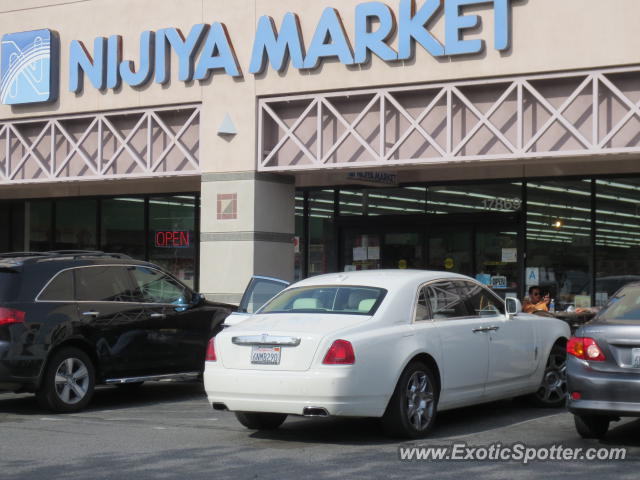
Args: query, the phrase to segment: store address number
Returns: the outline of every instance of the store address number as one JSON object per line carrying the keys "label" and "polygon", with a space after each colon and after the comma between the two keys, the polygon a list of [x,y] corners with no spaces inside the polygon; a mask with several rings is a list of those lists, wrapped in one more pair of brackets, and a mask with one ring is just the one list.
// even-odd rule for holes
{"label": "store address number", "polygon": [[501,198],[497,197],[495,198],[491,198],[483,199],[482,202],[483,209],[493,211],[515,211],[520,210],[522,205],[522,201],[518,198]]}

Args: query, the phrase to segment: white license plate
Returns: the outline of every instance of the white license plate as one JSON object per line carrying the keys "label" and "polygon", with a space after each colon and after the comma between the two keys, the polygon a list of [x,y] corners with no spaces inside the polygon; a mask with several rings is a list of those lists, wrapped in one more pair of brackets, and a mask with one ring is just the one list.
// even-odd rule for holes
{"label": "white license plate", "polygon": [[277,346],[253,346],[251,353],[251,364],[268,365],[279,365],[281,356],[281,347]]}
{"label": "white license plate", "polygon": [[640,368],[640,348],[633,348],[632,351],[632,367],[635,368]]}

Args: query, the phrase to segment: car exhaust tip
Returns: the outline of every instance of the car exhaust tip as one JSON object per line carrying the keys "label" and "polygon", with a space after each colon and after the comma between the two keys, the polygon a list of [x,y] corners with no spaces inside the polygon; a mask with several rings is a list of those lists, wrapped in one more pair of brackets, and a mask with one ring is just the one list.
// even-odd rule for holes
{"label": "car exhaust tip", "polygon": [[212,403],[212,408],[217,411],[228,411],[228,410],[227,406],[223,403]]}
{"label": "car exhaust tip", "polygon": [[308,417],[325,417],[329,416],[329,415],[326,409],[319,407],[304,407],[303,412],[303,416]]}

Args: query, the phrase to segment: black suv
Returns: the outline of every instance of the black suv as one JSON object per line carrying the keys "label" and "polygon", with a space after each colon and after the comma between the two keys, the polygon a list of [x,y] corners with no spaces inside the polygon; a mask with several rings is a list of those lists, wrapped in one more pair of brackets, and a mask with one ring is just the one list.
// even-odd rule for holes
{"label": "black suv", "polygon": [[202,374],[208,340],[217,333],[227,315],[235,309],[231,305],[211,303],[153,264],[134,260],[124,255],[95,252],[64,251],[60,252],[0,254],[0,391],[34,392],[42,406],[57,412],[70,412],[82,409],[91,399],[96,384],[111,384],[133,387],[147,380],[197,377]]}

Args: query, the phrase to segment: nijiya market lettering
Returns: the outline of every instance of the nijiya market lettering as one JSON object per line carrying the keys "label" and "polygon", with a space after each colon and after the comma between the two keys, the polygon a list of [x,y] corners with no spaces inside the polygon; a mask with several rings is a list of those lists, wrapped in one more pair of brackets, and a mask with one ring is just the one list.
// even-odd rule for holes
{"label": "nijiya market lettering", "polygon": [[[494,25],[493,46],[498,52],[510,48],[510,28],[511,0],[426,0],[419,4],[414,0],[401,0],[397,14],[385,3],[375,1],[362,3],[356,6],[353,39],[345,31],[339,11],[333,7],[324,8],[308,47],[303,40],[299,17],[293,13],[286,13],[278,30],[275,20],[269,16],[262,16],[258,22],[248,72],[255,75],[264,72],[270,64],[275,71],[284,71],[290,63],[292,67],[301,70],[315,70],[325,59],[336,58],[344,65],[359,65],[368,63],[373,54],[386,62],[405,61],[414,58],[416,45],[435,57],[479,54],[485,50],[485,39],[464,39],[466,31],[480,27],[481,17],[465,11],[465,7],[489,5],[493,8]],[[179,29],[171,28],[143,32],[140,37],[138,64],[122,58],[122,36],[99,37],[94,40],[92,55],[81,41],[73,40],[70,45],[69,90],[77,93],[83,90],[84,74],[94,87],[101,90],[118,88],[123,82],[133,87],[145,85],[153,78],[156,83],[167,84],[171,77],[170,66],[172,53],[178,57],[178,80],[185,82],[208,79],[214,71],[221,71],[233,77],[243,76],[228,30],[223,23],[195,24],[186,37]],[[444,22],[444,40],[437,38],[429,29],[429,25],[442,15]],[[395,46],[391,41],[395,34]]]}

